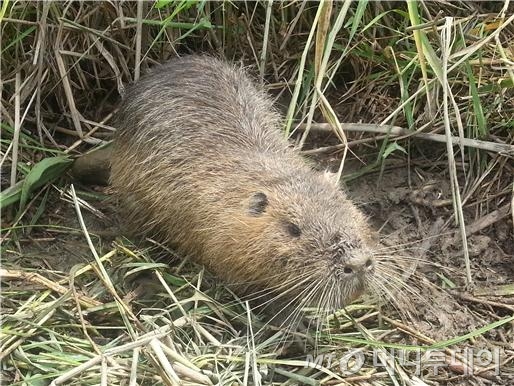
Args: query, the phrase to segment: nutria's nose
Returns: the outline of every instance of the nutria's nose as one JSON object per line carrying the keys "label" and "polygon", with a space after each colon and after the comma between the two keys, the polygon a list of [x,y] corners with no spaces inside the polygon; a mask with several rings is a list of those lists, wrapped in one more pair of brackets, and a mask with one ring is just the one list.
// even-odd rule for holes
{"label": "nutria's nose", "polygon": [[372,271],[374,267],[374,261],[372,257],[366,253],[354,255],[347,261],[343,268],[343,272],[346,274],[360,274],[365,272]]}

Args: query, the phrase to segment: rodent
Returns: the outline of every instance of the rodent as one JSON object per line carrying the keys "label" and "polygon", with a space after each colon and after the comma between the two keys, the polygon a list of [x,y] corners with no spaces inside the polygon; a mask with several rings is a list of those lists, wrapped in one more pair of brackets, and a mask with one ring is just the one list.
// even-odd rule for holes
{"label": "rodent", "polygon": [[281,118],[268,95],[257,86],[243,68],[214,57],[193,55],[174,59],[156,68],[127,89],[116,119],[116,131],[111,159],[111,182],[118,196],[125,214],[124,220],[141,233],[151,236],[171,245],[178,253],[206,266],[213,273],[244,295],[257,298],[266,293],[266,299],[283,305],[314,306],[322,310],[334,310],[346,305],[360,295],[372,279],[375,267],[373,233],[364,216],[342,191],[321,172],[315,171],[289,144],[281,130]]}

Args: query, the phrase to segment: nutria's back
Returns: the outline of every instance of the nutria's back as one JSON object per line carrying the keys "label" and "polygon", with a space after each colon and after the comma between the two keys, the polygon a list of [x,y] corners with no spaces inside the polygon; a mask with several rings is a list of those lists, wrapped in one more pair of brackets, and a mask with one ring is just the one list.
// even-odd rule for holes
{"label": "nutria's back", "polygon": [[[222,142],[224,147],[231,144],[238,149],[245,148],[249,150],[267,149],[271,146],[278,146],[273,150],[282,151],[288,145],[279,132],[280,117],[265,93],[257,89],[242,70],[211,57],[203,56],[189,56],[184,58],[173,60],[153,70],[150,76],[144,77],[134,86],[128,88],[120,116],[122,122],[129,125],[123,127],[121,134],[135,136],[131,141],[138,141],[150,138],[153,133],[165,130],[193,141],[197,140],[202,144],[200,149],[188,148],[192,151],[197,150],[203,152],[211,140],[213,146]],[[146,127],[155,126],[152,130],[142,130],[140,124]],[[179,124],[180,128],[171,127],[172,124]]]}
{"label": "nutria's back", "polygon": [[207,266],[210,270],[245,294],[267,293],[291,304],[314,304],[324,309],[338,308],[355,298],[367,284],[373,271],[371,232],[362,214],[323,174],[313,171],[291,147],[280,131],[280,118],[266,94],[255,86],[243,69],[214,58],[202,56],[187,56],[161,66],[129,88],[118,113],[111,169],[111,181],[118,193],[126,215],[123,219],[134,228],[170,244],[180,252]]}

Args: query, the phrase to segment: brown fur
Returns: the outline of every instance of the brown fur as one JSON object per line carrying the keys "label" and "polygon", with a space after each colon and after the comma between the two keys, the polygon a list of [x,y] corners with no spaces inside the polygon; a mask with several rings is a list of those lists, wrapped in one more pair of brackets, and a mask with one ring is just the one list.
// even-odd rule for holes
{"label": "brown fur", "polygon": [[243,69],[212,57],[190,56],[173,60],[161,66],[129,88],[119,111],[111,167],[111,181],[118,193],[126,215],[123,220],[139,231],[157,238],[175,247],[180,254],[190,256],[243,293],[256,296],[262,291],[296,305],[311,304],[325,310],[340,308],[360,294],[371,278],[374,266],[372,253],[371,232],[362,214],[343,193],[321,173],[315,171],[290,147],[280,130],[280,118],[266,94],[256,87]]}

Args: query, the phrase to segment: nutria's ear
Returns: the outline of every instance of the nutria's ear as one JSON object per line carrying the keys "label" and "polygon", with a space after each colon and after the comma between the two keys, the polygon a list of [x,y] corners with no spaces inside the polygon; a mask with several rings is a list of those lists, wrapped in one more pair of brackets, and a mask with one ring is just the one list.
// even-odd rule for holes
{"label": "nutria's ear", "polygon": [[336,186],[339,186],[338,175],[339,174],[331,172],[327,170],[323,173],[324,178],[330,183]]}
{"label": "nutria's ear", "polygon": [[268,199],[265,193],[260,192],[256,192],[250,197],[249,202],[249,207],[248,209],[250,214],[256,216],[260,215],[265,212],[266,208],[268,205]]}

